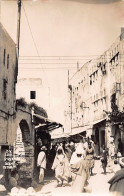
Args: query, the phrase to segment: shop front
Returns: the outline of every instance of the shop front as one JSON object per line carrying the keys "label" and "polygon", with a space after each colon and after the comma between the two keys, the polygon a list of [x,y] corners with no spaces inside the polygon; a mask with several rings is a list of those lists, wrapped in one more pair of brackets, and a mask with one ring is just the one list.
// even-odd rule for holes
{"label": "shop front", "polygon": [[95,138],[92,140],[94,140],[95,148],[95,152],[96,156],[100,156],[100,154],[102,150],[103,145],[107,146],[106,145],[106,131],[105,133],[106,120],[104,119],[102,119],[98,121],[94,121],[93,124],[93,131],[92,135],[94,135],[91,137]]}
{"label": "shop front", "polygon": [[49,161],[50,163],[49,156],[51,148],[51,144],[52,140],[51,135],[52,131],[53,131],[58,128],[62,127],[62,124],[58,123],[54,121],[49,120],[49,119],[44,117],[37,114],[34,114],[33,117],[33,124],[35,125],[34,128],[34,145],[35,143],[34,148],[34,180],[38,181],[38,176],[37,159],[38,155],[41,150],[42,145],[43,146],[46,146],[47,150],[46,152],[47,164],[47,169],[46,172],[48,173],[47,171],[49,171]]}

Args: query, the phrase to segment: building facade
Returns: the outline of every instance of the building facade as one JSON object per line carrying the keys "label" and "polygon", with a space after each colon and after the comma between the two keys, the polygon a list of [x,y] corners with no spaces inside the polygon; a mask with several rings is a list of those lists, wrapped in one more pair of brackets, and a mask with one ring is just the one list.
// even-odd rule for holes
{"label": "building facade", "polygon": [[16,111],[15,107],[16,103],[16,93],[15,88],[16,90],[17,76],[17,63],[16,50],[16,46],[14,42],[1,24],[0,25],[0,65],[1,69],[0,74],[0,90],[1,88],[0,95],[0,131],[1,135],[0,140],[0,145],[5,144],[11,144],[13,136],[13,131],[12,133],[14,123],[16,115],[15,113]]}
{"label": "building facade", "polygon": [[19,78],[18,79],[17,87],[16,89],[17,95],[17,99],[19,99],[23,97],[27,103],[31,103],[33,102],[38,105],[44,107],[47,111],[49,108],[49,89],[44,87],[43,86],[43,82],[41,76],[37,77],[37,74],[32,76],[30,73],[26,76],[27,77],[22,76]]}
{"label": "building facade", "polygon": [[[35,179],[37,171],[37,157],[42,145],[44,145],[47,147],[47,151],[49,151],[50,145],[51,137],[49,133],[53,130],[57,128],[62,127],[62,125],[53,121],[49,120],[47,113],[43,108],[38,106],[37,104],[42,105],[43,102],[42,97],[42,80],[39,78],[22,78],[19,82],[19,90],[17,93],[16,89],[18,70],[18,64],[16,44],[14,42],[1,24],[0,25],[0,70],[1,68],[0,75],[0,135],[1,133],[0,142],[0,174],[4,174],[5,180],[5,185],[9,184],[9,178],[11,174],[11,169],[17,167],[16,162],[18,162],[19,168],[18,167],[19,181],[19,185],[29,183],[30,184],[33,178]],[[16,95],[18,92],[18,96],[27,98],[24,100],[23,98],[17,99]],[[42,143],[38,144],[39,139]],[[47,105],[48,103],[46,99]]]}
{"label": "building facade", "polygon": [[0,70],[0,136],[0,164],[0,172],[3,172],[4,159],[6,150],[8,149],[8,146],[12,145],[16,134],[15,130],[16,114],[16,88],[18,69],[16,51],[16,46],[14,42],[4,28],[0,22]]}
{"label": "building facade", "polygon": [[[123,64],[124,50],[124,28],[121,28],[121,34],[108,50],[106,51],[100,56],[84,64],[72,77],[69,82],[69,103],[68,114],[67,118],[70,119],[70,127],[72,134],[81,133],[85,133],[84,135],[92,137],[94,139],[97,149],[97,154],[99,155],[103,145],[106,145],[110,150],[112,144],[115,152],[118,147],[118,138],[123,142],[123,126],[124,120],[123,116],[124,102],[124,68]],[[118,113],[119,118],[116,117]]]}

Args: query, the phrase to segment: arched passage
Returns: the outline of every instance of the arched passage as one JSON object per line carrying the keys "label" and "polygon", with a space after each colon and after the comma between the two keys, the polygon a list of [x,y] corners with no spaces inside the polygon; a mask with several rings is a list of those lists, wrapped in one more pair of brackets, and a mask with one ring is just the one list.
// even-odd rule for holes
{"label": "arched passage", "polygon": [[14,147],[15,160],[19,162],[18,163],[20,166],[19,172],[20,180],[21,182],[25,182],[25,181],[27,178],[30,179],[32,178],[33,170],[33,164],[34,148],[32,144],[33,137],[32,139],[31,134],[31,132],[28,123],[25,119],[22,119],[18,124],[16,139]]}
{"label": "arched passage", "polygon": [[21,163],[26,163],[28,161],[27,158],[29,156],[27,156],[29,148],[30,144],[31,146],[30,135],[30,130],[28,124],[26,120],[22,119],[19,123],[17,130],[16,139],[14,147],[15,147],[14,149],[15,153],[15,157],[16,161],[20,162]]}
{"label": "arched passage", "polygon": [[30,143],[30,131],[27,121],[23,119],[23,120],[20,121],[19,125],[21,130],[22,136],[22,141],[24,144],[25,145],[27,144],[25,143]]}

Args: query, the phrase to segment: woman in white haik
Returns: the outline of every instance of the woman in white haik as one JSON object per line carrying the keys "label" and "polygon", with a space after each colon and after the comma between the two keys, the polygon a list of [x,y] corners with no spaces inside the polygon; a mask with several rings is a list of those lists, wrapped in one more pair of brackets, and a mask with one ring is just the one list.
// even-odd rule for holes
{"label": "woman in white haik", "polygon": [[[76,150],[74,151],[72,155],[70,160],[70,164],[71,168],[72,168],[74,164],[78,163],[79,161],[84,160],[85,155],[85,151],[82,145],[79,143],[77,146]],[[75,179],[76,175],[76,174],[72,172],[71,174],[72,176],[72,185]]]}
{"label": "woman in white haik", "polygon": [[72,193],[78,193],[87,192],[91,192],[91,191],[88,184],[89,175],[89,171],[88,164],[87,160],[84,159],[85,155],[85,151],[81,145],[78,145],[75,152],[72,155],[70,162],[71,171],[72,179]]}
{"label": "woman in white haik", "polygon": [[70,177],[69,162],[67,157],[65,153],[64,152],[63,148],[60,145],[57,150],[55,158],[53,164],[52,169],[55,170],[55,176],[57,180],[57,187],[60,186],[64,185],[63,186],[69,185],[68,182],[68,178]]}
{"label": "woman in white haik", "polygon": [[38,155],[37,164],[38,167],[40,167],[39,179],[39,183],[43,183],[44,175],[44,171],[46,168],[46,156],[45,151],[48,149],[44,146],[42,146],[41,151]]}

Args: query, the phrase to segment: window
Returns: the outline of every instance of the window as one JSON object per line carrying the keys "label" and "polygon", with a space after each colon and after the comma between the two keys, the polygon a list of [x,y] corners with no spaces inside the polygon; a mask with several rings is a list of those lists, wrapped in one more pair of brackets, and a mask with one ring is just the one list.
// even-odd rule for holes
{"label": "window", "polygon": [[36,99],[36,91],[30,91],[30,99]]}
{"label": "window", "polygon": [[6,52],[5,48],[4,50],[3,61],[4,66],[5,64]]}
{"label": "window", "polygon": [[9,67],[9,53],[7,56],[7,70]]}
{"label": "window", "polygon": [[3,97],[5,101],[7,97],[7,80],[5,79],[3,79]]}

